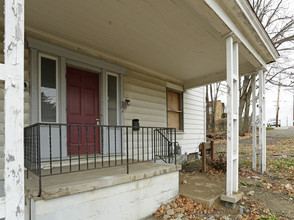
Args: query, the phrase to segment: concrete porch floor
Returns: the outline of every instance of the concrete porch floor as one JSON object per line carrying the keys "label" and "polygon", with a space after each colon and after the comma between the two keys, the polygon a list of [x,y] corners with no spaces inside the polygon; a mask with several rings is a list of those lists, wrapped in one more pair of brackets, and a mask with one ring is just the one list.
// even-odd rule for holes
{"label": "concrete porch floor", "polygon": [[37,176],[29,172],[29,179],[25,178],[25,192],[27,197],[36,200],[46,200],[74,194],[98,189],[106,187],[130,182],[132,181],[144,179],[181,170],[181,165],[168,164],[149,162],[143,162],[145,163],[129,164],[129,174],[127,174],[127,169],[126,165],[85,171],[57,175],[42,177],[42,189],[40,198],[39,196],[39,184]]}

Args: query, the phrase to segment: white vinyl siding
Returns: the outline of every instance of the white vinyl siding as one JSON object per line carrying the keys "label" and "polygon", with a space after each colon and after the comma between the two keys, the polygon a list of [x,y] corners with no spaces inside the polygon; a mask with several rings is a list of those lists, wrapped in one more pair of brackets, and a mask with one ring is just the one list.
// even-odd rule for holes
{"label": "white vinyl siding", "polygon": [[[140,124],[141,126],[160,127],[167,127],[167,123],[166,88],[167,82],[163,80],[147,75],[135,71],[129,70],[124,78],[124,98],[130,99],[130,104],[124,112],[124,125],[129,125],[130,127],[132,123],[132,119],[139,119]],[[203,87],[186,90],[183,94],[183,100],[184,104],[183,108],[184,116],[184,130],[177,132],[177,140],[182,147],[182,153],[187,152],[188,153],[195,152],[199,144],[205,140],[205,116],[204,93]]]}
{"label": "white vinyl siding", "polygon": [[124,97],[130,100],[130,104],[124,112],[124,125],[131,125],[133,119],[139,119],[140,126],[161,127],[166,127],[167,123],[166,112],[166,86],[165,81],[149,76],[131,70],[129,70],[124,78]]}
{"label": "white vinyl siding", "polygon": [[198,146],[201,142],[205,141],[205,116],[204,93],[204,88],[202,87],[186,90],[184,93],[184,132],[179,132],[177,135],[177,139],[179,143],[182,148],[182,153],[191,153],[197,151]]}

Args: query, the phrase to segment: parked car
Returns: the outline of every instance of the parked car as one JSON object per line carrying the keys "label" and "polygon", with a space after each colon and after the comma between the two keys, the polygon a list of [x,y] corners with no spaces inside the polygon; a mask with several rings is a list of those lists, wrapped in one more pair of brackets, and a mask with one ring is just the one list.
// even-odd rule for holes
{"label": "parked car", "polygon": [[276,126],[276,120],[274,119],[270,120],[267,122],[267,127],[277,127],[281,127],[281,122],[282,121],[278,120],[278,125]]}

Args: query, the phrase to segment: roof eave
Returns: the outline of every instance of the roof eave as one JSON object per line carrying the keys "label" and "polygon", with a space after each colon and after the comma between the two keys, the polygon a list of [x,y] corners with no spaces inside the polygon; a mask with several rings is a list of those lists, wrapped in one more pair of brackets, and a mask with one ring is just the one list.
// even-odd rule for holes
{"label": "roof eave", "polygon": [[275,62],[279,56],[279,54],[277,50],[273,44],[268,34],[258,18],[248,0],[236,0],[236,2],[242,11],[244,15],[250,23],[260,38],[264,45],[268,51],[270,55],[269,57],[267,54],[266,58],[267,57],[266,63],[268,63]]}

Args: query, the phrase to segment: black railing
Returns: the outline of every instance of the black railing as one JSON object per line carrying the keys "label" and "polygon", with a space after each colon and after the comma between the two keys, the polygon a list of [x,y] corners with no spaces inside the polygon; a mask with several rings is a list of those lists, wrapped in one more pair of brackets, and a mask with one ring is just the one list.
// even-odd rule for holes
{"label": "black railing", "polygon": [[31,172],[39,177],[39,189],[41,193],[41,177],[101,168],[126,165],[126,172],[129,173],[129,165],[142,162],[162,160],[167,163],[176,163],[176,129],[172,128],[144,127],[121,126],[95,125],[65,124],[49,123],[37,123],[24,128],[24,140],[25,166],[28,170],[27,175]]}

